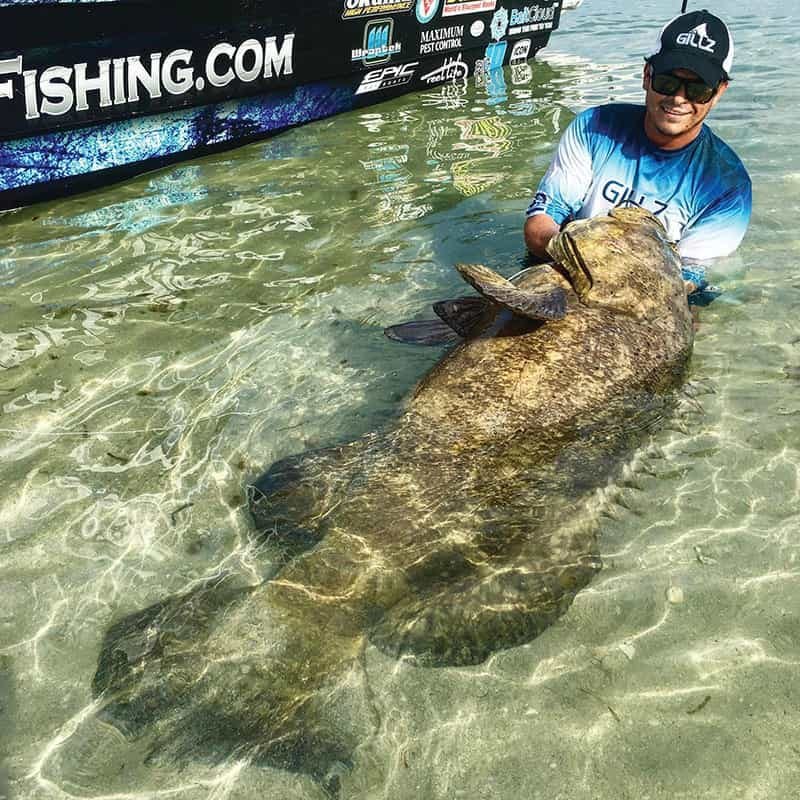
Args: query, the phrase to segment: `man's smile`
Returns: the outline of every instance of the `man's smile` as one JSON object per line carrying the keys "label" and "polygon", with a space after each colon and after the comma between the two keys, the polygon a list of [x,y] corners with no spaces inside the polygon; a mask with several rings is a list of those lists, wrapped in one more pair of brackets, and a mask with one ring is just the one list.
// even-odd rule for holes
{"label": "man's smile", "polygon": [[676,118],[676,119],[691,115],[693,113],[692,109],[682,110],[678,107],[674,107],[668,106],[662,104],[660,108],[663,113],[669,117]]}

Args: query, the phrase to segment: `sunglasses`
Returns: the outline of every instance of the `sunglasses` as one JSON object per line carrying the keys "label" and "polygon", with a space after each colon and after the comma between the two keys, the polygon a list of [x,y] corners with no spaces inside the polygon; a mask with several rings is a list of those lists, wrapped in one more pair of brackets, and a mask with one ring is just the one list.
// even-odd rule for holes
{"label": "sunglasses", "polygon": [[708,103],[715,95],[718,87],[713,87],[701,80],[691,80],[679,77],[669,73],[651,74],[651,88],[660,95],[674,96],[682,86],[684,95],[688,101],[703,104]]}

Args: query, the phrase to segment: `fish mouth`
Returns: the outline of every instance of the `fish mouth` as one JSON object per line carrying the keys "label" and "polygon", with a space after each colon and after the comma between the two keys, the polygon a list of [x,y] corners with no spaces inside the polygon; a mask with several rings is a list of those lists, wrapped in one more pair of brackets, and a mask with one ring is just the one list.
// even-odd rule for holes
{"label": "fish mouth", "polygon": [[556,266],[564,275],[569,282],[580,299],[584,299],[593,286],[593,279],[590,271],[581,255],[574,237],[570,232],[564,231],[558,236],[551,253],[556,259]]}

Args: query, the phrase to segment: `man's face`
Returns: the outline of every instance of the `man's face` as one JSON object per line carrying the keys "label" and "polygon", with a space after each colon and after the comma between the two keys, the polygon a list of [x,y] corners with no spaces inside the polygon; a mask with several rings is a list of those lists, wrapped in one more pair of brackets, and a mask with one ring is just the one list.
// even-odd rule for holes
{"label": "man's face", "polygon": [[[699,127],[727,89],[728,83],[722,82],[711,100],[705,104],[687,101],[683,85],[678,89],[676,95],[669,96],[657,93],[652,88],[650,79],[652,67],[646,63],[643,78],[643,87],[646,91],[646,105],[647,119],[662,140],[661,146],[668,146],[672,143],[682,146],[683,140],[692,141]],[[674,69],[671,74],[691,80],[700,80],[696,73],[686,69]]]}

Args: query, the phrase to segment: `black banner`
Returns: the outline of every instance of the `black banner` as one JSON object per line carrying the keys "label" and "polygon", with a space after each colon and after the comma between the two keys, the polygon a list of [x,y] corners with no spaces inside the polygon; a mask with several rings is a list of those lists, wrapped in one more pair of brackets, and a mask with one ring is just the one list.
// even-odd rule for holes
{"label": "black banner", "polygon": [[[502,46],[512,47],[515,40],[529,37],[531,53],[543,45],[560,20],[561,0],[500,5],[499,0],[307,0],[299,11],[299,4],[272,0],[225,0],[206,2],[140,0],[136,2],[28,3],[0,7],[0,140],[223,101],[357,74],[366,76],[356,91],[366,99],[394,86],[419,83],[415,65],[432,56],[470,54],[473,62],[486,49],[496,57]],[[455,77],[463,71],[457,58],[448,70]]]}

